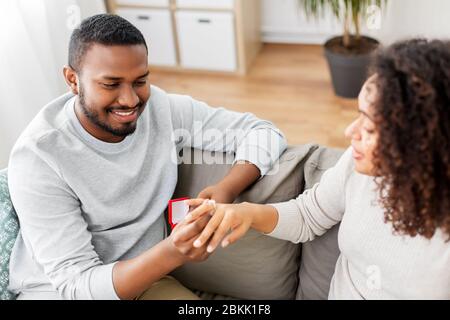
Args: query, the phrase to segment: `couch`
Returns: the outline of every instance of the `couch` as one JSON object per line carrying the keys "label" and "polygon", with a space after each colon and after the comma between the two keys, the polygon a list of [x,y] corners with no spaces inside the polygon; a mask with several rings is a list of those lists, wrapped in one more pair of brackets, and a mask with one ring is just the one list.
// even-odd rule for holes
{"label": "couch", "polygon": [[[219,247],[206,261],[199,263],[189,263],[173,271],[172,275],[185,285],[191,289],[203,299],[248,299],[253,300],[310,299],[327,299],[328,292],[336,261],[339,255],[337,236],[339,224],[322,236],[303,244],[297,244],[269,237],[252,230],[236,243],[224,249]],[[319,181],[324,171],[333,166],[342,154],[343,150],[322,147],[315,144],[289,146],[272,170],[240,195],[236,202],[272,203],[285,201],[294,198],[303,191]],[[231,166],[233,154],[214,153],[186,148],[181,154],[183,161],[179,166],[177,186],[173,197],[195,197],[204,187],[218,182],[228,171]],[[20,226],[10,200],[7,185],[7,169],[0,170],[0,299],[15,299],[14,295],[6,290],[9,279],[9,257]],[[205,159],[204,163],[197,165],[199,159]]]}

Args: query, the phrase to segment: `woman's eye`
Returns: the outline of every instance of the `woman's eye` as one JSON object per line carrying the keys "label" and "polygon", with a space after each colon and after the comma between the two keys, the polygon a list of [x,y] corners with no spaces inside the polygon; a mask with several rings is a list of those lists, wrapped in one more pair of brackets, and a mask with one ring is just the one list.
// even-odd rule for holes
{"label": "woman's eye", "polygon": [[375,132],[375,130],[373,129],[364,128],[365,131],[370,134],[374,134]]}

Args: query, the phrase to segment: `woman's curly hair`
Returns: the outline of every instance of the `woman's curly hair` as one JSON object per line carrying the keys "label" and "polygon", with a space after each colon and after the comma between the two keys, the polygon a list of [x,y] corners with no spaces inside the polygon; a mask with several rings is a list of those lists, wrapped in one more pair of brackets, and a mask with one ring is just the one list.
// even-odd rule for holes
{"label": "woman's curly hair", "polygon": [[376,53],[371,72],[376,75],[377,96],[374,107],[375,111],[375,121],[379,137],[374,153],[374,163],[381,203],[385,211],[385,222],[391,222],[396,233],[413,236],[420,235],[430,239],[439,228],[450,238],[450,42],[435,40],[414,39],[396,43],[385,49],[381,49]]}

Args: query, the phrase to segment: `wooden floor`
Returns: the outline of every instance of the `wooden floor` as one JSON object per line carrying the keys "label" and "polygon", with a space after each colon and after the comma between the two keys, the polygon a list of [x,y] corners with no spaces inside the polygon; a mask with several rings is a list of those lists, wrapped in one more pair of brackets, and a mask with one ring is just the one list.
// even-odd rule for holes
{"label": "wooden floor", "polygon": [[328,70],[321,46],[303,45],[265,44],[247,76],[204,74],[154,70],[151,74],[151,82],[169,92],[187,94],[199,100],[205,101],[212,106],[222,106],[232,110],[254,113],[258,117],[272,121],[279,128],[285,133],[289,144],[301,144],[311,142],[333,147],[346,147],[350,143],[344,137],[344,129],[357,115],[357,101],[335,97],[333,92]]}

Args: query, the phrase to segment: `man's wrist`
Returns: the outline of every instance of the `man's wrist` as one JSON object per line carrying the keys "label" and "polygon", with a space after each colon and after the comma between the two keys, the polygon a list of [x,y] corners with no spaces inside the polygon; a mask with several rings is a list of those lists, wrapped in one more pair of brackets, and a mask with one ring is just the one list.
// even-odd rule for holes
{"label": "man's wrist", "polygon": [[163,249],[165,253],[164,256],[166,256],[168,260],[167,260],[170,265],[174,267],[172,268],[174,269],[183,265],[186,261],[186,257],[178,251],[176,247],[171,243],[171,239],[170,238],[166,238],[161,242],[162,246],[162,251]]}
{"label": "man's wrist", "polygon": [[230,172],[223,180],[219,182],[219,185],[229,192],[235,199],[250,185],[256,181],[260,175],[260,171],[258,167],[252,163],[247,161],[237,161],[233,167]]}
{"label": "man's wrist", "polygon": [[241,191],[236,188],[236,185],[230,178],[226,177],[224,179],[219,182],[218,181],[217,187],[224,191],[228,194],[233,197],[233,201],[238,197]]}

